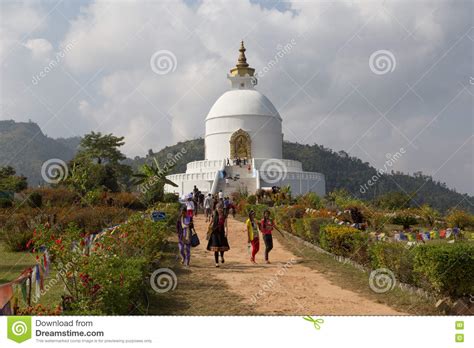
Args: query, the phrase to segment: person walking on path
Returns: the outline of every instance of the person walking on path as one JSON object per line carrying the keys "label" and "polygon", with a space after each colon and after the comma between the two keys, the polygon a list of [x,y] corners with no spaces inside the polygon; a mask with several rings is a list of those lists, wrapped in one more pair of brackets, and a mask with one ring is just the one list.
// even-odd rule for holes
{"label": "person walking on path", "polygon": [[204,200],[204,206],[206,218],[206,222],[211,221],[212,216],[213,200],[211,193],[209,193]]}
{"label": "person walking on path", "polygon": [[185,266],[189,266],[190,262],[191,252],[191,239],[193,228],[192,217],[187,216],[187,212],[186,209],[182,209],[181,216],[177,219],[176,229],[178,237],[178,245],[179,251],[181,258],[181,263],[185,265]]}
{"label": "person walking on path", "polygon": [[214,214],[212,224],[212,231],[209,237],[207,248],[208,251],[213,251],[215,259],[215,266],[219,268],[219,253],[221,257],[221,263],[225,263],[224,256],[224,252],[229,250],[230,248],[227,237],[228,233],[227,222],[227,218],[225,214],[222,206],[218,205],[217,211]]}
{"label": "person walking on path", "polygon": [[220,201],[217,194],[214,194],[213,199],[212,205],[211,220],[213,215],[212,215],[217,208],[218,205]]}
{"label": "person walking on path", "polygon": [[263,240],[265,244],[265,262],[270,265],[269,257],[269,253],[273,248],[273,242],[272,233],[274,226],[274,224],[270,216],[270,212],[269,210],[265,210],[263,219],[261,221],[260,225],[260,229],[262,233]]}
{"label": "person walking on path", "polygon": [[229,209],[230,205],[229,197],[225,197],[223,203],[224,213],[226,217],[227,217],[229,213]]}
{"label": "person walking on path", "polygon": [[187,201],[185,202],[186,208],[186,213],[188,217],[192,218],[195,214],[195,208],[196,208],[194,203],[192,195],[190,194],[188,197]]}
{"label": "person walking on path", "polygon": [[251,244],[252,249],[250,261],[255,264],[255,257],[259,250],[259,231],[258,224],[255,220],[255,212],[256,211],[252,210],[249,212],[249,216],[246,222],[247,231],[248,237],[248,244]]}

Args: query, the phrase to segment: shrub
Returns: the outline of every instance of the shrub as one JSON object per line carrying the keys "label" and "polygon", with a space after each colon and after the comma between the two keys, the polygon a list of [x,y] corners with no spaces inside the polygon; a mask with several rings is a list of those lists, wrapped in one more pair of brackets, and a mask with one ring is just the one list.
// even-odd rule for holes
{"label": "shrub", "polygon": [[462,210],[453,209],[446,217],[446,220],[450,227],[458,227],[462,229],[473,227],[474,227],[474,215],[471,214]]}
{"label": "shrub", "polygon": [[[100,297],[100,301],[95,301],[94,306],[100,313],[104,313],[108,315],[124,315],[129,314],[135,310],[135,306],[139,305],[140,298],[144,288],[143,279],[146,270],[147,260],[142,257],[132,257],[128,258],[118,257],[93,257],[89,263],[83,269],[83,273],[88,275],[87,281],[80,280],[86,297],[91,294],[90,298],[83,299],[87,302],[94,298],[95,290]],[[74,314],[89,314],[90,303],[81,311],[76,310]]]}
{"label": "shrub", "polygon": [[107,205],[112,206],[131,209],[134,210],[145,210],[146,206],[137,196],[132,193],[128,192],[119,192],[117,193],[109,193],[105,194],[103,199]]}
{"label": "shrub", "polygon": [[87,192],[86,193],[83,198],[83,203],[87,203],[83,205],[86,205],[93,206],[97,205],[102,202],[101,201],[102,195],[102,191],[97,189],[95,190],[91,190]]}
{"label": "shrub", "polygon": [[415,225],[419,221],[417,221],[415,213],[407,209],[407,210],[400,211],[396,213],[396,216],[392,218],[392,223],[398,225],[402,225],[404,229],[408,229],[411,225]]}
{"label": "shrub", "polygon": [[323,204],[321,199],[316,193],[312,192],[305,193],[307,194],[302,195],[297,198],[297,202],[298,204],[306,207],[315,209],[319,209],[323,207]]}
{"label": "shrub", "polygon": [[246,198],[248,194],[245,192],[241,191],[239,192],[231,192],[229,198],[234,202],[236,202],[240,200],[240,199],[244,199]]}
{"label": "shrub", "polygon": [[256,195],[249,195],[247,198],[247,203],[253,205],[257,204],[256,203]]}
{"label": "shrub", "polygon": [[132,212],[129,210],[124,208],[108,207],[84,207],[71,210],[62,209],[60,210],[52,210],[51,213],[55,214],[55,218],[56,222],[60,227],[64,228],[71,223],[73,223],[82,230],[86,232],[97,232],[106,227],[116,225],[125,221]]}
{"label": "shrub", "polygon": [[294,219],[303,218],[305,215],[305,206],[295,205],[293,206],[287,206],[275,208],[274,213],[275,211],[275,217],[276,223],[283,227],[286,230],[290,232],[292,231],[291,221]]}
{"label": "shrub", "polygon": [[24,251],[28,250],[28,243],[32,236],[32,230],[28,229],[23,229],[17,228],[9,230],[2,228],[0,231],[0,238],[5,244],[8,250],[13,251]]}
{"label": "shrub", "polygon": [[381,242],[369,244],[369,252],[370,264],[373,269],[386,268],[391,270],[401,282],[413,284],[414,281],[413,276],[413,269],[414,249],[408,249],[405,243]]}
{"label": "shrub", "polygon": [[13,205],[13,204],[12,200],[5,198],[0,198],[0,209],[3,208],[3,209],[12,207]]}
{"label": "shrub", "polygon": [[[125,223],[115,229],[96,236],[91,248],[85,248],[84,232],[72,223],[61,231],[57,226],[52,227],[40,226],[33,237],[33,243],[35,247],[45,246],[50,254],[53,266],[59,271],[66,269],[68,273],[59,279],[66,289],[70,303],[64,311],[68,314],[97,314],[120,315],[134,313],[137,308],[144,308],[144,291],[150,283],[147,277],[148,265],[159,256],[164,245],[172,230],[169,225],[169,221],[155,223],[139,214],[135,214]],[[80,248],[72,248],[76,244]]]}
{"label": "shrub", "polygon": [[367,217],[368,225],[374,230],[379,232],[383,230],[383,228],[386,224],[390,222],[391,218],[387,216],[382,212],[374,211],[370,212],[368,212],[368,219]]}
{"label": "shrub", "polygon": [[327,209],[322,208],[324,209],[320,209],[312,211],[308,214],[312,217],[315,218],[319,217],[324,218],[329,218],[336,215],[335,212]]}
{"label": "shrub", "polygon": [[367,249],[368,236],[367,234],[349,226],[329,225],[324,225],[320,231],[320,246],[324,249],[335,254],[353,259],[358,262],[365,264],[368,262]]}
{"label": "shrub", "polygon": [[28,209],[29,214],[24,213],[24,211],[7,211],[3,214],[0,215],[0,226],[3,226],[0,230],[0,237],[10,251],[23,251],[28,250],[27,243],[31,239],[34,227],[38,224],[47,222],[47,216],[37,209]]}
{"label": "shrub", "polygon": [[179,211],[180,207],[181,207],[181,203],[177,202],[173,203],[158,203],[154,205],[153,209],[167,212],[175,211]]}
{"label": "shrub", "polygon": [[28,197],[28,205],[33,208],[41,208],[42,204],[42,197],[41,193],[37,192],[38,191],[34,191],[30,193]]}
{"label": "shrub", "polygon": [[246,199],[242,199],[238,200],[240,201],[234,202],[236,209],[237,213],[241,215],[245,215],[246,214],[246,210],[247,204],[248,204]]}
{"label": "shrub", "polygon": [[78,195],[73,191],[63,187],[56,188],[39,188],[29,189],[23,192],[28,195],[34,192],[41,194],[44,203],[50,206],[59,207],[63,207],[70,206],[80,201]]}
{"label": "shrub", "polygon": [[306,239],[307,239],[305,233],[305,228],[304,224],[303,219],[297,219],[293,218],[292,220],[291,218],[291,233],[292,233],[301,238]]}
{"label": "shrub", "polygon": [[304,218],[303,221],[304,221],[305,233],[306,239],[314,243],[319,244],[320,240],[320,230],[321,226],[326,225],[332,224],[332,219],[330,218],[323,218],[320,217],[316,218]]}
{"label": "shrub", "polygon": [[414,275],[417,285],[430,290],[454,297],[461,297],[474,293],[474,244],[467,242],[461,242],[450,244],[429,244],[420,246],[415,249],[414,266]]}
{"label": "shrub", "polygon": [[[80,231],[89,233],[99,231],[106,227],[116,225],[125,221],[134,212],[128,209],[112,207],[82,207],[78,206],[73,209],[56,207],[52,208],[36,209],[23,207],[12,212],[7,210],[0,214],[1,238],[10,250],[15,251],[20,251],[27,250],[26,244],[31,237],[33,230],[37,225],[48,223],[61,231],[66,228],[70,223],[74,223]],[[172,215],[175,223],[177,217],[177,213]]]}
{"label": "shrub", "polygon": [[245,209],[245,216],[248,216],[250,210],[254,210],[256,215],[255,218],[258,220],[263,218],[263,214],[265,210],[269,209],[267,205],[262,204],[258,204],[252,205],[248,204]]}
{"label": "shrub", "polygon": [[167,220],[166,221],[168,226],[175,226],[176,222],[178,218],[181,207],[181,203],[177,202],[178,203],[159,203],[155,205],[153,209],[150,209],[146,212],[150,213],[154,210],[165,212],[167,216]]}
{"label": "shrub", "polygon": [[163,197],[163,202],[168,203],[174,203],[178,202],[178,196],[173,193],[165,193]]}

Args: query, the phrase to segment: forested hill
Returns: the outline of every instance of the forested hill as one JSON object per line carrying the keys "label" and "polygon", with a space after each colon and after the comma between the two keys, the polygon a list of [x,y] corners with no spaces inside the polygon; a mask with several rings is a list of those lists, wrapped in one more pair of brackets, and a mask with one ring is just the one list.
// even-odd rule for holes
{"label": "forested hill", "polygon": [[29,185],[34,186],[44,183],[41,174],[41,168],[43,163],[47,160],[55,158],[67,161],[73,158],[80,139],[79,137],[64,139],[54,139],[47,137],[36,123],[30,122],[16,122],[12,120],[0,121],[0,166],[10,166],[14,167],[17,173],[27,177]]}
{"label": "forested hill", "polygon": [[[401,173],[394,173],[382,175],[373,186],[367,186],[367,192],[361,193],[361,186],[367,183],[377,172],[375,168],[355,157],[351,157],[346,153],[342,151],[338,153],[319,145],[304,145],[295,143],[283,142],[283,158],[297,160],[302,162],[304,171],[322,172],[326,178],[326,187],[327,193],[339,188],[347,189],[354,196],[367,200],[371,200],[385,193],[396,191],[410,194],[415,193],[414,200],[419,204],[427,203],[441,211],[454,207],[474,212],[474,197],[465,194],[461,194],[447,188],[446,184],[435,181],[430,177],[420,174],[414,176]],[[160,164],[164,164],[171,158],[181,151],[182,157],[172,169],[172,173],[185,172],[187,162],[204,159],[204,142],[202,138],[189,141],[181,142],[173,146],[169,146],[156,153],[149,152],[146,158],[156,157]],[[136,158],[133,162],[134,167],[144,163],[145,158]]]}
{"label": "forested hill", "polygon": [[[375,186],[369,187],[363,195],[360,191],[361,185],[365,185],[377,173],[375,168],[357,158],[348,156],[344,151],[336,152],[318,145],[307,145],[285,142],[283,146],[283,152],[284,158],[297,160],[303,163],[303,169],[307,171],[315,171],[325,174],[327,192],[340,188],[344,188],[354,195],[363,199],[369,200],[391,191],[405,192],[410,194],[416,192],[415,199],[418,204],[427,203],[442,211],[455,207],[474,212],[474,198],[466,194],[461,194],[447,188],[446,184],[435,181],[428,176],[420,174],[412,176],[401,173],[394,173],[381,176]],[[12,165],[18,173],[26,176],[30,185],[34,186],[43,183],[41,176],[41,167],[44,161],[53,158],[57,158],[68,161],[75,155],[80,139],[79,137],[71,138],[52,139],[43,134],[38,125],[32,122],[25,123],[12,121],[0,121],[0,166]],[[204,139],[195,139],[166,147],[158,152],[154,153],[150,150],[146,156],[124,161],[136,170],[139,166],[152,156],[156,157],[160,164],[164,165],[171,160],[175,165],[172,169],[173,173],[185,172],[187,162],[204,159]],[[179,158],[178,162],[172,159]]]}
{"label": "forested hill", "polygon": [[367,192],[361,193],[361,187],[368,183],[369,179],[377,175],[377,170],[368,164],[355,157],[351,157],[346,153],[342,151],[338,153],[319,145],[305,145],[285,142],[283,148],[283,157],[303,162],[303,169],[307,171],[316,171],[325,174],[327,192],[340,188],[344,188],[354,195],[362,199],[371,200],[385,193],[396,191],[411,194],[415,193],[414,200],[419,204],[427,203],[439,210],[444,211],[453,207],[474,212],[474,197],[465,194],[461,194],[449,188],[443,183],[433,180],[430,176],[424,175],[420,172],[415,175],[409,175],[398,172],[394,172],[380,176],[374,186],[367,185]]}

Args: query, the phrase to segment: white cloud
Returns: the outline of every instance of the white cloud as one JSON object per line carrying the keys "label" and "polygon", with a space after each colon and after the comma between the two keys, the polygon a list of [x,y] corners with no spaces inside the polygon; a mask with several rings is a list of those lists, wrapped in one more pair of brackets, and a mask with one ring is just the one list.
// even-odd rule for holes
{"label": "white cloud", "polygon": [[[128,156],[143,155],[148,148],[159,149],[174,142],[204,135],[204,117],[215,100],[229,87],[225,77],[237,58],[239,41],[245,39],[249,63],[258,70],[266,66],[278,51],[277,46],[294,40],[297,44],[260,79],[258,88],[269,97],[280,110],[284,121],[284,132],[287,139],[319,143],[336,150],[348,150],[374,165],[384,162],[386,153],[393,153],[404,145],[408,153],[395,169],[412,172],[422,168],[429,174],[437,171],[444,158],[448,158],[472,132],[472,99],[462,85],[472,93],[469,77],[472,72],[472,43],[466,34],[472,24],[469,14],[473,3],[423,2],[392,1],[378,4],[371,1],[318,3],[296,1],[288,4],[289,11],[281,11],[245,1],[233,2],[204,0],[189,7],[183,2],[120,2],[98,1],[83,5],[79,12],[70,14],[70,26],[53,40],[31,31],[35,27],[26,23],[40,23],[40,28],[56,28],[54,19],[40,20],[45,13],[39,7],[9,7],[14,20],[2,25],[0,53],[15,47],[14,54],[5,61],[11,67],[14,62],[22,68],[5,70],[3,85],[13,88],[1,91],[7,105],[1,117],[31,118],[46,126],[51,136],[70,136],[62,123],[78,133],[94,129],[126,136]],[[33,58],[51,53],[46,41],[53,47],[64,47],[69,43],[75,43],[56,69],[31,93],[25,95],[23,83],[28,85],[32,75],[42,68]],[[398,64],[392,73],[376,76],[370,71],[368,60],[373,51],[382,49],[391,50]],[[159,50],[169,50],[176,56],[177,69],[165,75],[155,75],[150,66],[150,57]],[[454,185],[461,191],[474,192],[468,173],[439,170],[435,177]],[[472,156],[456,155],[448,165],[468,169],[472,175]],[[47,123],[52,116],[36,98],[50,104],[52,111],[59,111],[59,121]],[[421,132],[413,149],[406,141]],[[381,118],[381,112],[386,117],[361,139],[368,129]],[[448,104],[437,121],[422,130]],[[442,156],[432,157],[433,148],[439,149]],[[30,54],[20,47],[21,43],[31,49]],[[459,91],[461,96],[450,102]]]}
{"label": "white cloud", "polygon": [[25,47],[29,48],[31,51],[34,59],[37,59],[46,60],[49,56],[53,48],[53,47],[49,41],[45,39],[41,38],[37,39],[33,39],[29,40],[25,43]]}

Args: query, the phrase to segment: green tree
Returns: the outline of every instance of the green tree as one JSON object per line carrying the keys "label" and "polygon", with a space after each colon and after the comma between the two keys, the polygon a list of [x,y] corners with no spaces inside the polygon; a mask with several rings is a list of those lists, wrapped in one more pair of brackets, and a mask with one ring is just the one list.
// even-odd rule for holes
{"label": "green tree", "polygon": [[71,188],[76,192],[83,196],[89,191],[93,190],[99,187],[99,183],[104,175],[103,166],[93,163],[90,159],[83,159],[79,160],[72,160],[70,164],[69,176],[60,183]]}
{"label": "green tree", "polygon": [[136,173],[132,175],[134,177],[133,184],[141,186],[141,190],[144,196],[144,199],[147,204],[151,204],[155,202],[163,200],[164,192],[164,185],[168,184],[174,187],[178,187],[178,185],[165,177],[167,176],[172,167],[165,166],[162,168],[159,164],[155,157],[153,161],[152,165],[145,164],[140,167],[140,172]]}
{"label": "green tree", "polygon": [[96,133],[92,131],[90,134],[85,135],[80,144],[80,150],[77,155],[77,158],[83,158],[83,157],[95,159],[97,164],[108,163],[116,164],[126,158],[120,151],[118,148],[125,144],[124,137],[117,137],[111,134],[102,135],[100,132]]}
{"label": "green tree", "polygon": [[[77,171],[78,177],[70,181],[74,182],[73,186],[80,187],[80,191],[102,188],[115,192],[128,189],[130,185],[130,177],[132,173],[131,167],[120,162],[127,158],[120,152],[119,148],[125,144],[123,141],[124,137],[117,137],[111,134],[102,135],[100,132],[92,132],[89,134],[85,135],[80,144],[80,150],[72,162]],[[90,178],[84,178],[84,172],[90,174]],[[78,179],[81,178],[79,185]]]}
{"label": "green tree", "polygon": [[27,178],[23,176],[16,176],[16,172],[13,167],[9,166],[0,167],[0,191],[4,191],[17,192],[21,191],[27,188]]}
{"label": "green tree", "polygon": [[367,221],[370,227],[371,227],[376,231],[380,232],[382,231],[384,226],[391,220],[390,217],[386,216],[386,214],[382,212],[372,210],[368,210],[367,217]]}
{"label": "green tree", "polygon": [[336,189],[328,194],[327,201],[331,203],[333,203],[340,209],[347,209],[357,207],[364,207],[365,205],[362,201],[355,198],[351,196],[351,194],[345,189]]}
{"label": "green tree", "polygon": [[377,198],[375,204],[379,207],[385,209],[393,210],[402,209],[406,209],[410,207],[411,196],[402,192],[389,192],[382,195]]}
{"label": "green tree", "polygon": [[406,209],[396,212],[396,214],[392,219],[392,223],[398,225],[402,225],[405,230],[410,228],[411,225],[414,225],[418,223],[415,212],[410,209]]}
{"label": "green tree", "polygon": [[435,225],[435,221],[440,217],[440,213],[438,211],[427,204],[423,204],[418,210],[418,213],[426,224],[430,227],[432,227]]}
{"label": "green tree", "polygon": [[452,227],[458,227],[462,229],[473,227],[474,227],[474,215],[468,213],[468,212],[462,210],[456,209],[452,209],[446,217],[446,222]]}

